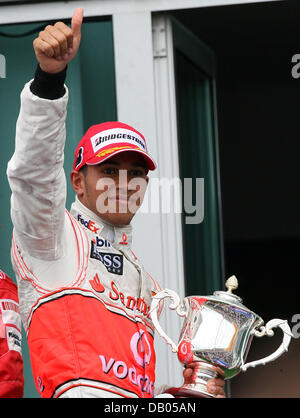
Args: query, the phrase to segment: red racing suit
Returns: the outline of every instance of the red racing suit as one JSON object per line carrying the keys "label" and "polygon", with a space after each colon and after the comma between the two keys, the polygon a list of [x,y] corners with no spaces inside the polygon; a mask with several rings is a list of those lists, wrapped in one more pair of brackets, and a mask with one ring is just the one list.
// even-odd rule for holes
{"label": "red racing suit", "polygon": [[59,99],[51,100],[40,98],[31,93],[28,82],[21,95],[21,108],[17,124],[15,153],[9,163],[7,173],[12,192],[11,213],[14,226],[12,250],[12,261],[18,282],[21,316],[26,330],[34,379],[41,397],[153,397],[155,376],[155,356],[153,340],[153,325],[148,312],[153,294],[160,290],[159,286],[144,269],[130,248],[131,240],[131,226],[117,228],[105,223],[76,199],[69,213],[65,208],[66,184],[63,167],[64,155],[66,109],[68,97],[68,91]]}
{"label": "red racing suit", "polygon": [[17,288],[15,284],[4,272],[0,270],[0,398],[19,398],[23,397],[24,384],[23,369],[23,363],[21,349],[22,336],[21,331],[21,320],[19,312],[19,306]]}

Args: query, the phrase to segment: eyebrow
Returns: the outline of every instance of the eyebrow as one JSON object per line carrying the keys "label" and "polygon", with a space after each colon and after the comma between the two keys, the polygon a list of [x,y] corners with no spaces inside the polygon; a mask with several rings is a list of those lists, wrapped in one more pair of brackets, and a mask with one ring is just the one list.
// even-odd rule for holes
{"label": "eyebrow", "polygon": [[[102,167],[105,166],[109,165],[120,166],[121,163],[116,161],[108,161],[110,160],[106,161],[100,164]],[[137,167],[146,169],[146,166],[141,162],[142,163],[133,162],[132,165],[133,167]]]}
{"label": "eyebrow", "polygon": [[101,166],[110,165],[115,165],[117,166],[121,164],[119,162],[111,161],[106,161],[100,164]]}

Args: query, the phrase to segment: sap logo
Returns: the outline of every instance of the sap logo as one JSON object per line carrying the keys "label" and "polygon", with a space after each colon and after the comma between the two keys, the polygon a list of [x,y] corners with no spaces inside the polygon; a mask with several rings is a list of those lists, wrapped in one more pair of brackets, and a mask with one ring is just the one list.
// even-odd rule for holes
{"label": "sap logo", "polygon": [[122,275],[123,273],[123,255],[119,254],[109,253],[105,253],[98,251],[96,245],[92,240],[91,243],[91,250],[90,257],[97,260],[101,261],[106,268],[108,272],[115,274]]}

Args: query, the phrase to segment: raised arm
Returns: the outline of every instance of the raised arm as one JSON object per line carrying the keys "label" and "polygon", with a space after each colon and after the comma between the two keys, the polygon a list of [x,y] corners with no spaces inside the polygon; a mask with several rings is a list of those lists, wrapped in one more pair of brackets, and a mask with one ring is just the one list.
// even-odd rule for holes
{"label": "raised arm", "polygon": [[66,182],[63,168],[64,156],[66,111],[68,98],[68,92],[64,84],[67,65],[77,54],[81,38],[81,27],[83,15],[82,9],[76,9],[72,19],[71,28],[61,22],[57,22],[54,26],[48,25],[34,41],[34,49],[39,65],[33,81],[26,84],[21,95],[21,107],[16,128],[16,142],[14,155],[9,162],[7,171],[9,183],[12,191],[11,204],[11,215],[14,226],[14,236],[17,242],[34,257],[47,260],[58,259],[61,255],[61,238],[63,230],[65,216]]}

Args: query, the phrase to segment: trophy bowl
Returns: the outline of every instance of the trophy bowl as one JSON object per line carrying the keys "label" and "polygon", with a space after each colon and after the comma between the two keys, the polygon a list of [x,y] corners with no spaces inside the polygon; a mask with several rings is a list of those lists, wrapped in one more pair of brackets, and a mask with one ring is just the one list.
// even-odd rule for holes
{"label": "trophy bowl", "polygon": [[[212,296],[189,296],[184,298],[182,303],[176,292],[166,288],[153,297],[150,313],[154,326],[161,337],[172,347],[172,351],[177,354],[179,361],[185,366],[191,363],[196,363],[194,383],[186,384],[179,388],[172,388],[167,391],[177,397],[216,397],[206,391],[207,381],[218,376],[215,367],[221,368],[225,375],[225,379],[233,378],[241,371],[245,372],[249,367],[255,367],[261,364],[263,365],[278,358],[287,350],[293,335],[286,320],[278,319],[271,320],[264,326],[263,319],[243,305],[240,297],[231,292],[239,286],[235,276],[231,276],[226,282],[227,291],[216,291]],[[281,344],[275,352],[260,360],[245,363],[253,337],[271,336],[275,335],[273,329],[279,327],[283,332],[283,339]],[[170,298],[172,302],[168,307],[176,312],[179,316],[184,317],[184,323],[177,344],[167,335],[161,327],[158,320],[158,311],[160,302],[166,298]]]}

